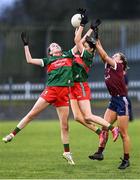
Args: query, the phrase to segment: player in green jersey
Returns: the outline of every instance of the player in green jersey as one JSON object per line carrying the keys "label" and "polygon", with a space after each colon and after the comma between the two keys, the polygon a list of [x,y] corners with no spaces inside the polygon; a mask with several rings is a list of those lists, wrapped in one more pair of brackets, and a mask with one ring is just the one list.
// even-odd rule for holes
{"label": "player in green jersey", "polygon": [[[70,93],[71,105],[75,119],[87,127],[93,130],[98,134],[100,134],[99,128],[98,130],[95,126],[96,125],[92,126],[93,122],[106,127],[110,130],[112,131],[113,139],[115,142],[118,137],[119,132],[117,127],[114,127],[104,119],[100,117],[93,114],[92,114],[91,110],[90,101],[90,89],[87,82],[88,74],[89,69],[92,65],[93,58],[95,53],[95,41],[86,34],[83,39],[81,38],[84,27],[84,26],[87,22],[87,17],[84,10],[81,15],[82,19],[81,24],[76,33],[75,38],[75,43],[77,48],[80,53],[80,57],[79,55],[77,55],[73,64],[74,86],[70,87]],[[88,35],[90,35],[93,30],[93,25],[92,23],[90,30],[88,31]],[[102,133],[100,137],[101,139],[102,137]]]}
{"label": "player in green jersey", "polygon": [[69,105],[69,99],[68,95],[69,91],[69,86],[73,86],[72,65],[72,60],[73,56],[72,52],[74,52],[75,48],[72,49],[67,52],[63,53],[61,47],[56,43],[51,43],[48,49],[49,57],[40,59],[36,58],[32,58],[29,48],[28,44],[29,42],[28,37],[26,33],[22,32],[21,36],[24,46],[25,55],[27,63],[28,63],[41,66],[45,69],[48,76],[47,86],[42,93],[38,99],[33,107],[25,117],[19,122],[17,126],[9,135],[5,136],[2,140],[6,143],[11,141],[16,135],[19,131],[20,131],[31,121],[41,112],[45,109],[51,104],[55,106],[57,111],[60,122],[61,132],[61,139],[64,146],[64,150],[63,157],[67,160],[69,164],[73,165],[75,164],[72,158],[69,145],[69,129],[68,125]]}

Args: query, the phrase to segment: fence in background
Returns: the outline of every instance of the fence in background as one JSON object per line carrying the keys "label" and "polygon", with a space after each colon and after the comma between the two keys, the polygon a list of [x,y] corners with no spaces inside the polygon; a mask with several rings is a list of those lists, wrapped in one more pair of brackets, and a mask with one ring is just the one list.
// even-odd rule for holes
{"label": "fence in background", "polygon": [[[43,84],[33,84],[29,82],[27,82],[23,84],[14,84],[10,83],[8,84],[4,84],[0,85],[0,100],[6,101],[17,100],[35,100],[37,99],[44,88],[46,86]],[[90,82],[89,84],[91,88],[92,94],[92,98],[95,99],[107,99],[111,96],[108,93],[104,82]],[[129,84],[129,97],[136,98],[139,102],[140,100],[140,81],[130,81]]]}

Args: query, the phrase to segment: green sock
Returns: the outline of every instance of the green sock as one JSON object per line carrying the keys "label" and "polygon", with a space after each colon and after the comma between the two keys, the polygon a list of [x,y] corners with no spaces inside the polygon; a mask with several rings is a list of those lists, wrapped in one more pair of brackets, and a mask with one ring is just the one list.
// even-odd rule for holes
{"label": "green sock", "polygon": [[112,131],[114,128],[114,126],[110,124],[108,127],[109,128],[107,129]]}
{"label": "green sock", "polygon": [[99,128],[94,132],[98,135],[100,135],[101,131],[101,129]]}
{"label": "green sock", "polygon": [[12,133],[14,136],[18,133],[21,129],[20,130],[17,126]]}
{"label": "green sock", "polygon": [[70,152],[69,144],[63,144],[64,148],[64,152]]}

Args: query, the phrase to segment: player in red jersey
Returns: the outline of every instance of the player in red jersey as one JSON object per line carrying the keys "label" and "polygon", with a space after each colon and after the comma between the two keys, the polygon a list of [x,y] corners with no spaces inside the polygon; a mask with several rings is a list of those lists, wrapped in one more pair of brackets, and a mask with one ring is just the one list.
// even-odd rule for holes
{"label": "player in red jersey", "polygon": [[[89,37],[91,34],[93,30],[93,25],[92,23],[91,27],[84,37],[81,39],[82,34],[84,27],[83,27],[87,22],[87,17],[84,10],[84,12],[82,12],[82,19],[81,24],[77,31],[75,35],[75,43],[77,48],[81,55],[77,54],[75,55],[75,59],[73,63],[73,70],[74,86],[70,87],[70,97],[71,105],[74,116],[75,119],[90,129],[94,131],[98,134],[100,135],[100,130],[93,123],[93,122],[106,127],[108,129],[112,131],[113,137],[113,139],[115,142],[118,136],[118,128],[115,128],[109,123],[102,118],[91,113],[90,98],[91,98],[90,89],[87,80],[88,76],[88,72],[91,67],[92,67],[94,54],[95,54],[95,42]],[[101,134],[100,139],[102,139],[102,135]]]}
{"label": "player in red jersey", "polygon": [[72,65],[72,61],[74,49],[70,50],[67,52],[62,52],[62,50],[60,46],[56,43],[51,43],[48,49],[49,57],[40,59],[32,58],[29,48],[28,43],[28,38],[25,32],[20,35],[24,44],[24,49],[27,62],[28,63],[41,66],[45,68],[47,75],[48,73],[47,86],[42,93],[33,107],[27,115],[22,119],[14,130],[8,135],[2,139],[6,143],[11,141],[19,131],[20,131],[31,121],[41,112],[45,109],[51,104],[55,106],[57,111],[60,122],[61,132],[61,139],[64,146],[64,150],[63,157],[67,160],[69,164],[73,165],[75,164],[72,158],[72,156],[70,152],[69,141],[69,136],[68,132],[69,128],[68,126],[69,104],[69,87],[73,85]]}
{"label": "player in red jersey", "polygon": [[[110,57],[108,55],[103,48],[99,40],[98,39],[98,29],[94,29],[97,40],[96,47],[99,54],[105,64],[105,82],[108,90],[111,96],[110,102],[108,107],[104,115],[104,119],[105,119],[110,123],[112,123],[117,120],[119,129],[121,136],[123,144],[123,148],[124,156],[121,163],[118,168],[123,169],[127,168],[130,164],[129,160],[130,146],[130,139],[128,133],[128,129],[129,113],[130,107],[129,102],[127,96],[127,91],[125,83],[124,75],[124,71],[128,70],[127,69],[127,60],[124,54],[123,54],[119,52]],[[108,138],[108,130],[104,127],[102,131],[103,135],[104,141],[100,142],[99,145],[98,151],[94,153],[95,154],[89,156],[90,159],[102,160],[104,159],[103,154]]]}

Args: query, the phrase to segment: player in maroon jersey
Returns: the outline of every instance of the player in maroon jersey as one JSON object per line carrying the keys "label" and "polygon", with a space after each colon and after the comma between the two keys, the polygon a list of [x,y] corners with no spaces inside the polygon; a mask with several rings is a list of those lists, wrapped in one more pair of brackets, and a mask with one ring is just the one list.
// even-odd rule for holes
{"label": "player in maroon jersey", "polygon": [[[123,153],[124,151],[123,159],[121,158],[122,161],[118,168],[120,169],[124,169],[130,166],[129,158],[130,148],[130,139],[128,133],[129,110],[130,108],[129,102],[127,96],[127,91],[125,83],[124,75],[124,71],[128,70],[127,69],[127,60],[124,54],[123,54],[119,52],[110,57],[108,55],[103,48],[101,44],[99,38],[98,40],[97,30],[95,30],[96,38],[97,38],[96,47],[99,54],[101,58],[105,64],[105,75],[104,75],[107,88],[111,96],[110,102],[108,107],[104,115],[104,119],[105,119],[110,123],[112,123],[117,120],[119,129],[123,144]],[[104,127],[102,131],[104,139],[104,142],[100,142],[99,144],[98,151],[94,153],[95,154],[89,156],[90,159],[97,160],[102,160],[104,159],[103,152],[105,148],[108,138],[108,130]]]}

